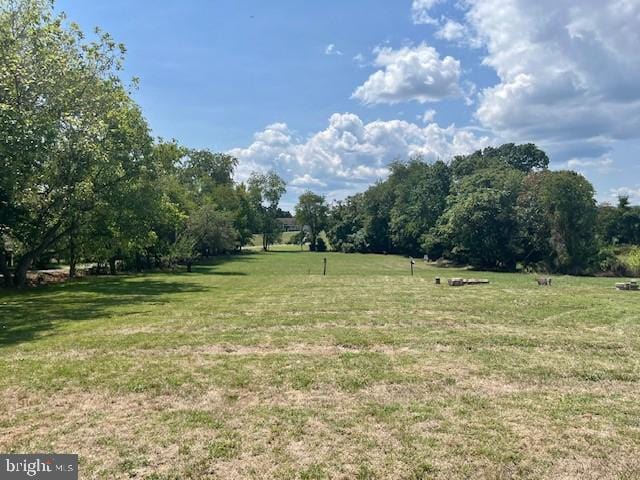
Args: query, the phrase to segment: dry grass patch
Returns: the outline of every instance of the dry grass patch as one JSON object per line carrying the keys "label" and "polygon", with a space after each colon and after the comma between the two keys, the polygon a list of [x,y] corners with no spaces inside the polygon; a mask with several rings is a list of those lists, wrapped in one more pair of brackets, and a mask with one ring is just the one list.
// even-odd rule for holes
{"label": "dry grass patch", "polygon": [[159,274],[73,282],[18,294],[0,293],[0,451],[68,451],[81,455],[82,478],[213,479],[247,479],[390,478],[394,479],[521,478],[639,478],[640,438],[640,320],[637,314],[637,298],[612,291],[609,279],[559,277],[552,288],[538,288],[533,276],[486,273],[490,286],[459,289],[433,285],[432,277],[466,276],[455,269],[438,270],[418,263],[415,278],[407,275],[405,258],[329,254],[329,277],[317,275],[323,255],[268,252],[197,267],[193,274]]}

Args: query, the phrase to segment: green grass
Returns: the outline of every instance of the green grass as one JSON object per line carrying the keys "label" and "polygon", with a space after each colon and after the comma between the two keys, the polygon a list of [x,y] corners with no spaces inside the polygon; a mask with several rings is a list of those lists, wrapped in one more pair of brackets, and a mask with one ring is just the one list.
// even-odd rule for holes
{"label": "green grass", "polygon": [[[222,259],[188,273],[164,273],[87,279],[22,292],[0,293],[0,452],[64,452],[80,454],[81,478],[144,478],[154,479],[247,478],[406,478],[640,478],[640,293],[614,291],[615,279],[556,277],[552,288],[538,287],[531,275],[470,272],[418,264],[411,278],[407,259],[393,256],[300,253],[294,246]],[[434,285],[433,277],[489,277],[491,285],[456,288]],[[328,276],[322,277],[322,258],[328,258]]]}
{"label": "green grass", "polygon": [[[298,232],[291,231],[293,232],[282,232],[280,241],[277,243],[280,245],[286,245],[290,241],[292,237],[296,235]],[[254,234],[252,239],[253,245],[247,248],[253,249],[262,247],[262,243],[263,235],[261,234]]]}

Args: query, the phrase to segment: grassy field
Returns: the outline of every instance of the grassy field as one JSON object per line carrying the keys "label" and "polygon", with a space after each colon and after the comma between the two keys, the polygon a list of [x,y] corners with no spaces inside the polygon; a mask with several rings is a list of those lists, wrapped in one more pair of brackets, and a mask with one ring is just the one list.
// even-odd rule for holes
{"label": "grassy field", "polygon": [[[281,251],[248,254],[197,267],[193,274],[156,274],[89,279],[18,293],[0,293],[0,451],[79,453],[82,478],[219,479],[246,478],[355,478],[450,479],[465,478],[640,479],[640,293],[614,291],[612,279],[556,277],[552,288],[539,288],[531,275],[446,271],[418,263],[414,277],[409,276],[407,259],[391,256],[300,253],[280,246]],[[456,288],[433,285],[435,275],[487,277],[491,285]],[[328,257],[328,276],[322,277],[322,257]]]}

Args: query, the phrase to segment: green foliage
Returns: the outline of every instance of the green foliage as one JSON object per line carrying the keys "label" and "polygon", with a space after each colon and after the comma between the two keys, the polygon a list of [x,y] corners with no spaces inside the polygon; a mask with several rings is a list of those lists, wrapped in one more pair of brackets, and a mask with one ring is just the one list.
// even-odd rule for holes
{"label": "green foliage", "polygon": [[316,249],[318,236],[325,228],[327,224],[327,217],[328,207],[326,204],[325,198],[310,191],[307,191],[300,196],[298,203],[295,207],[295,217],[299,225],[307,227],[309,236],[310,247],[312,251]]}
{"label": "green foliage", "polygon": [[229,214],[218,210],[214,205],[205,205],[191,215],[188,222],[187,231],[189,236],[194,239],[196,247],[200,254],[206,257],[227,253],[234,250],[238,244],[238,233],[233,226],[233,220]]}
{"label": "green foliage", "polygon": [[626,265],[631,274],[636,276],[640,276],[640,247],[636,246],[629,250],[622,258],[623,263]]}
{"label": "green foliage", "polygon": [[429,165],[417,159],[407,163],[395,162],[391,168],[392,172],[389,181],[394,185],[395,197],[391,212],[390,229],[389,233],[395,249],[408,254],[419,255],[422,249],[420,243],[422,236],[435,226],[446,207],[451,184],[450,169],[441,161]]}
{"label": "green foliage", "polygon": [[[116,261],[136,270],[161,266],[190,258],[187,238],[195,239],[197,250],[205,256],[225,252],[250,243],[253,233],[261,226],[271,230],[267,238],[272,242],[278,231],[269,226],[285,186],[279,177],[270,174],[263,177],[258,200],[243,184],[235,185],[231,179],[238,160],[227,154],[185,148],[177,143],[151,139],[148,126],[120,77],[125,48],[97,29],[97,40],[89,42],[76,24],[67,24],[63,15],[55,15],[51,1],[26,0],[0,3],[0,39],[3,61],[0,65],[0,187],[0,271],[8,285],[24,285],[28,268],[54,257],[68,260],[72,269],[79,259],[108,264],[114,274]],[[8,267],[9,243],[15,259],[15,268]]]}
{"label": "green foliage", "polygon": [[492,147],[488,147],[483,150],[479,150],[470,155],[455,157],[451,165],[454,175],[458,178],[469,175],[480,170],[491,168],[509,167],[520,171],[526,173],[536,170],[544,170],[548,168],[549,160],[547,154],[532,143],[517,145],[509,143],[496,148]]}
{"label": "green foliage", "polygon": [[598,208],[597,227],[598,235],[601,241],[608,244],[636,245],[640,244],[640,207],[633,207],[629,205],[628,197],[621,196],[617,206],[604,205]]}
{"label": "green foliage", "polygon": [[116,185],[127,181],[144,168],[150,145],[148,128],[137,107],[132,101],[117,74],[121,67],[124,47],[115,43],[108,34],[98,32],[98,39],[88,43],[77,26],[64,27],[63,17],[54,15],[51,4],[33,0],[4,3],[0,8],[0,43],[3,47],[3,60],[0,66],[0,129],[3,133],[0,143],[1,172],[0,199],[6,204],[0,222],[21,247],[16,269],[16,283],[24,285],[26,271],[38,256],[55,245],[78,225]]}
{"label": "green foliage", "polygon": [[604,272],[611,275],[620,277],[629,274],[631,271],[628,264],[618,255],[613,247],[607,246],[608,247],[601,248],[598,254],[598,264],[600,271]]}
{"label": "green foliage", "polygon": [[308,241],[307,234],[307,233],[302,230],[298,232],[296,232],[290,236],[286,243],[292,245],[299,245]]}
{"label": "green foliage", "polygon": [[237,159],[229,155],[221,153],[214,153],[207,150],[192,150],[186,151],[184,156],[180,160],[181,164],[180,175],[182,181],[190,191],[194,193],[201,201],[208,196],[214,193],[215,189],[221,186],[232,186],[233,183],[232,176],[234,170],[237,165]]}
{"label": "green foliage", "polygon": [[[533,144],[506,144],[496,148],[490,147],[466,156],[455,157],[449,166],[440,161],[430,165],[418,159],[391,164],[389,178],[356,195],[334,205],[329,212],[327,235],[334,250],[346,252],[395,252],[417,256],[426,253],[432,258],[444,257],[480,268],[513,270],[519,265],[525,268],[574,273],[591,272],[598,264],[598,248],[593,232],[596,212],[593,187],[581,176],[572,172],[551,172],[546,169],[549,162],[547,155]],[[618,207],[627,217],[627,232],[635,232],[632,210],[627,204]],[[633,238],[633,233],[627,233],[625,238]],[[615,221],[616,229],[623,223]]]}
{"label": "green foliage", "polygon": [[518,258],[517,231],[517,221],[515,213],[515,205],[523,176],[520,171],[509,168],[504,169],[484,169],[466,177],[456,184],[447,209],[444,213],[435,232],[441,236],[444,243],[451,246],[451,254],[455,260],[480,267],[513,270]]}
{"label": "green foliage", "polygon": [[323,238],[319,237],[316,240],[314,249],[312,249],[312,251],[323,252],[327,251],[327,247],[326,243]]}
{"label": "green foliage", "polygon": [[364,252],[368,251],[368,245],[363,244],[361,250],[356,250],[353,244],[353,237],[360,232],[360,236],[365,243],[360,205],[363,201],[363,194],[357,194],[343,201],[335,203],[329,211],[328,222],[328,227],[326,231],[329,242],[334,250],[349,253],[356,251],[360,251]]}
{"label": "green foliage", "polygon": [[191,267],[194,261],[198,258],[199,254],[197,250],[198,240],[188,232],[183,233],[171,247],[168,254],[171,266],[175,263],[181,263],[186,265],[189,271],[191,271]]}
{"label": "green foliage", "polygon": [[277,242],[281,237],[281,229],[277,219],[280,212],[278,205],[282,196],[286,191],[286,182],[273,171],[265,174],[253,172],[248,181],[248,193],[256,213],[256,223],[262,235],[263,243],[263,250],[268,250],[269,246]]}
{"label": "green foliage", "polygon": [[[525,187],[528,197],[529,210],[539,211],[534,228],[529,228],[538,243],[529,241],[530,247],[542,249],[537,255],[543,257],[549,269],[567,273],[577,273],[586,272],[594,268],[597,257],[597,247],[594,229],[597,213],[594,197],[595,193],[592,185],[582,176],[574,172],[566,171],[546,171],[531,174]],[[546,237],[548,242],[541,242]]]}

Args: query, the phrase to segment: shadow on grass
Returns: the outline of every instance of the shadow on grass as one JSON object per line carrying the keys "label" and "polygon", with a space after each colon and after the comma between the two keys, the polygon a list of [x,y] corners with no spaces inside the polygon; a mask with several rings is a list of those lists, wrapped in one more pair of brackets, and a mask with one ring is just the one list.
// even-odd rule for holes
{"label": "shadow on grass", "polygon": [[126,305],[167,303],[171,301],[170,296],[178,293],[206,291],[210,290],[187,280],[186,275],[184,281],[169,280],[165,281],[147,278],[141,275],[91,278],[18,292],[0,292],[0,348],[32,340],[43,333],[55,331],[56,326],[63,322],[88,321],[108,315],[108,311],[113,308]]}
{"label": "shadow on grass", "polygon": [[242,276],[248,275],[245,271],[231,270],[217,270],[221,265],[240,264],[255,260],[255,254],[247,253],[234,255],[215,257],[204,259],[193,267],[193,272],[188,272],[184,269],[167,273],[155,272],[152,277],[144,273],[127,275],[92,277],[20,291],[9,291],[0,289],[0,348],[32,340],[43,333],[55,331],[56,326],[65,322],[87,321],[107,316],[110,309],[126,305],[148,305],[171,302],[171,295],[185,293],[210,291],[214,287],[206,286],[188,279],[203,275]]}

